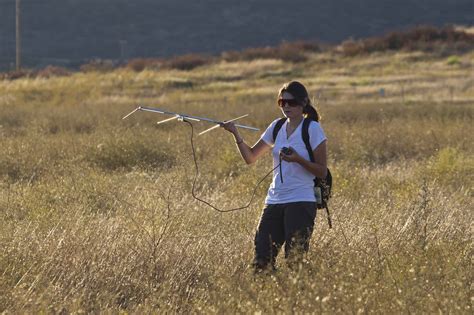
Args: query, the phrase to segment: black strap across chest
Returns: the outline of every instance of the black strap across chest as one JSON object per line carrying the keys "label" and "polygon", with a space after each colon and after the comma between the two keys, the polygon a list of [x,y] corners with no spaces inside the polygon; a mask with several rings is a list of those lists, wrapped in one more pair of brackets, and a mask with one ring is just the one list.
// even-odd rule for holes
{"label": "black strap across chest", "polygon": [[[309,126],[311,122],[311,120],[307,118],[304,118],[303,122],[302,131],[302,138],[308,152],[309,156],[311,162],[315,162],[312,150],[310,143],[309,132]],[[287,119],[288,118],[282,118],[277,121],[277,122],[274,127],[273,132],[273,141],[275,142],[278,133]]]}

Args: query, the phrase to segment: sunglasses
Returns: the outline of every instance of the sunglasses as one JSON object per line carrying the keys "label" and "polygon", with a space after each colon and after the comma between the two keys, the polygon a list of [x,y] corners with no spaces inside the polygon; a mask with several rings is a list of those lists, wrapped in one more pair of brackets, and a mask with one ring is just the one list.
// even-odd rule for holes
{"label": "sunglasses", "polygon": [[300,103],[295,99],[278,99],[278,106],[280,107],[284,107],[285,103],[286,104],[291,107],[301,106],[300,105]]}

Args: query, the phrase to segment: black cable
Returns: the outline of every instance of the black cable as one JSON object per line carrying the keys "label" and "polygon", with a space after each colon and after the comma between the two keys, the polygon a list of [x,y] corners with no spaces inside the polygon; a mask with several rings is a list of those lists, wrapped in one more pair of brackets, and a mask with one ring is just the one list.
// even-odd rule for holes
{"label": "black cable", "polygon": [[275,167],[260,180],[258,182],[255,187],[251,197],[247,205],[242,207],[224,210],[218,208],[206,201],[201,199],[195,195],[195,185],[199,172],[194,145],[193,139],[194,135],[194,128],[191,122],[190,122],[185,119],[182,120],[187,123],[191,126],[191,137],[190,139],[194,162],[196,171],[192,187],[192,196],[197,200],[207,205],[217,211],[223,213],[241,210],[248,208],[252,202],[254,197],[255,197],[256,191],[258,187],[276,168],[280,166],[280,164]]}
{"label": "black cable", "polygon": [[282,185],[283,183],[282,168],[282,159],[280,154],[279,159],[279,163],[278,167],[279,166],[280,174],[280,178]]}

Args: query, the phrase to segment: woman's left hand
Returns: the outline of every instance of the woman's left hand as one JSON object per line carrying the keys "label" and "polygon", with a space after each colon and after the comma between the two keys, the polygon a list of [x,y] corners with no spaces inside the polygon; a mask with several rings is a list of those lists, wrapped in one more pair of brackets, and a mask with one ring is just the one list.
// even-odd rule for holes
{"label": "woman's left hand", "polygon": [[281,159],[287,162],[298,162],[303,158],[291,147],[288,148],[291,150],[291,154],[285,154],[282,152],[280,152]]}

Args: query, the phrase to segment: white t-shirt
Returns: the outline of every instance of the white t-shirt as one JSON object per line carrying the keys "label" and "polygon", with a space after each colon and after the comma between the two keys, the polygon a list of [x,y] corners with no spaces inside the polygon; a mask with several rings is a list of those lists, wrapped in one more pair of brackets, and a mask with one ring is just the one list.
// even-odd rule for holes
{"label": "white t-shirt", "polygon": [[[265,204],[278,204],[304,201],[315,202],[313,175],[297,162],[287,162],[282,160],[281,170],[283,179],[283,183],[281,182],[280,173],[280,167],[276,168],[273,173],[273,180],[270,186],[265,200]],[[274,144],[273,141],[273,129],[279,119],[275,119],[269,126],[262,135],[260,139],[274,148],[272,150],[274,168],[280,163],[279,157],[279,153],[282,147],[292,147],[301,156],[309,161],[310,159],[305,145],[302,138],[302,131],[303,119],[288,139],[286,129],[289,120],[285,121],[278,133]],[[308,128],[311,148],[313,150],[326,139],[324,132],[319,123],[312,120]]]}

